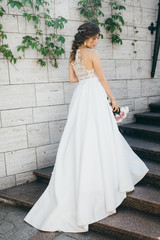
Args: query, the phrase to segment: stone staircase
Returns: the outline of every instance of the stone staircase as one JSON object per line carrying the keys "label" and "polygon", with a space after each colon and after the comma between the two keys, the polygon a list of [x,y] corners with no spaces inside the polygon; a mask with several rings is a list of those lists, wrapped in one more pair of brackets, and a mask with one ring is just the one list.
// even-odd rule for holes
{"label": "stone staircase", "polygon": [[[151,111],[149,112],[135,114],[136,120],[137,122],[119,125],[119,129],[134,151],[138,154],[148,167],[149,171],[141,181],[135,185],[135,190],[127,194],[127,196],[122,203],[116,210],[118,211],[114,214],[97,222],[90,224],[88,229],[106,234],[106,239],[110,239],[110,235],[116,240],[124,239],[125,240],[156,240],[160,239],[160,103],[153,103],[149,105]],[[36,170],[34,172],[38,180],[28,183],[27,183],[0,191],[0,201],[5,202],[27,208],[31,208],[38,198],[39,198],[46,188],[50,178],[54,166]]]}

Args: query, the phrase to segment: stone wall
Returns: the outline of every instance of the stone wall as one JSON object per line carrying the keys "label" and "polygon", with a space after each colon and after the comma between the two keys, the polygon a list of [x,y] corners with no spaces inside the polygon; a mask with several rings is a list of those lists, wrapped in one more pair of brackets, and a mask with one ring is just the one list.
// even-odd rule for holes
{"label": "stone wall", "polygon": [[[21,54],[22,59],[18,61],[15,67],[0,55],[0,188],[2,189],[21,184],[25,182],[35,180],[32,170],[52,165],[55,160],[59,142],[66,122],[69,105],[72,95],[77,83],[70,83],[68,73],[68,58],[74,33],[76,33],[78,26],[83,23],[83,19],[80,15],[77,9],[77,0],[60,0],[51,2],[51,12],[53,17],[62,16],[69,20],[62,32],[66,38],[65,47],[66,54],[58,60],[59,68],[55,69],[48,62],[46,67],[41,67],[35,62],[38,57],[36,52],[29,50]],[[135,122],[134,113],[141,112],[149,110],[148,105],[151,102],[156,102],[160,101],[160,61],[159,61],[154,79],[150,79],[151,65],[155,35],[151,35],[148,27],[152,22],[156,23],[158,4],[158,0],[128,0],[125,4],[127,9],[123,14],[125,22],[121,36],[123,41],[123,45],[116,45],[111,43],[110,34],[101,29],[105,39],[100,39],[96,48],[100,55],[102,67],[107,80],[108,80],[119,106],[128,105],[130,109],[128,116],[122,123]],[[7,42],[15,55],[18,55],[14,47],[19,45],[25,33],[33,35],[34,31],[33,26],[27,23],[22,16],[22,13],[3,4],[7,12],[0,20],[8,37]],[[111,13],[108,1],[103,1],[103,10],[105,17],[109,17]],[[133,40],[137,40],[134,47],[132,45]],[[138,33],[135,33],[134,26],[136,26]],[[137,51],[136,55],[133,51]]]}

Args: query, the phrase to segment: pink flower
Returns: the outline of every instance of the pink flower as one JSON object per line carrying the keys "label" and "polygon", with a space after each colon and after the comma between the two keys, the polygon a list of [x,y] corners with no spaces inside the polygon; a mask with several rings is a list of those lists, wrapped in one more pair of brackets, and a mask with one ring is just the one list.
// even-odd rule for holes
{"label": "pink flower", "polygon": [[[127,114],[129,111],[129,107],[127,106],[122,107],[120,108],[119,106],[118,110],[114,111],[113,112],[115,118],[118,124],[119,121],[120,123],[125,117],[126,119]],[[108,97],[107,98],[109,101],[109,105],[113,106],[112,105],[112,102],[110,101]]]}

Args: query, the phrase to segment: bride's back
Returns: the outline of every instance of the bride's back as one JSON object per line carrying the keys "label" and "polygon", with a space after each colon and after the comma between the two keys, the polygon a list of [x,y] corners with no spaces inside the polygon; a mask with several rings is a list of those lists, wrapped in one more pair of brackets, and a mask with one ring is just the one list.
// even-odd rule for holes
{"label": "bride's back", "polygon": [[74,63],[72,63],[73,67],[74,70],[79,80],[82,80],[87,78],[91,78],[96,76],[96,74],[94,70],[92,58],[93,58],[92,53],[96,50],[89,48],[79,48],[76,50],[76,54]]}
{"label": "bride's back", "polygon": [[92,56],[92,52],[95,50],[91,48],[79,48],[79,59],[83,61],[83,63],[86,67],[86,69],[91,70],[93,67]]}

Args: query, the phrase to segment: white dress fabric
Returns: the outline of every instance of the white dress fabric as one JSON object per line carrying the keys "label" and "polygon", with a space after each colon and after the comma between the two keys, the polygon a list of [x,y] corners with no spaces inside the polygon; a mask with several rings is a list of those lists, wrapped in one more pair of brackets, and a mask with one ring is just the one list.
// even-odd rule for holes
{"label": "white dress fabric", "polygon": [[107,94],[93,69],[88,71],[80,58],[80,48],[76,53],[76,58],[73,67],[77,76],[79,81],[74,90],[70,103],[67,121],[62,134],[57,153],[55,164],[48,186],[40,197],[28,213],[24,219],[28,223],[38,229],[43,231],[82,232],[87,232],[91,223],[96,222],[108,216],[116,213],[116,209],[126,197],[126,192],[134,191],[134,185],[142,179],[149,170],[142,160],[136,155],[120,132],[111,107],[107,99]]}

